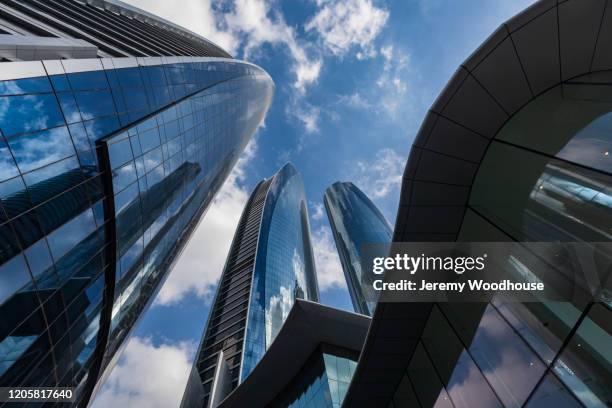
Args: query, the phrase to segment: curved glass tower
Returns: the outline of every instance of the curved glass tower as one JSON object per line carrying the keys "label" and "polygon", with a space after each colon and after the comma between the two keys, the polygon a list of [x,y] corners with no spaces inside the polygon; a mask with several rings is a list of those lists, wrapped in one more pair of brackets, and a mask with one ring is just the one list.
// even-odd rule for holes
{"label": "curved glass tower", "polygon": [[325,191],[324,202],[347,283],[354,309],[358,313],[372,316],[376,302],[366,300],[362,287],[372,283],[363,280],[370,278],[372,274],[364,274],[361,267],[362,249],[362,244],[385,243],[390,243],[392,238],[392,231],[390,225],[382,214],[366,195],[351,182],[336,182]]}
{"label": "curved glass tower", "polygon": [[223,272],[205,331],[183,399],[182,406],[189,407],[216,406],[241,382],[250,374],[278,333],[297,298],[318,301],[318,292],[305,195],[301,177],[291,164],[287,164],[270,179],[261,181],[254,190],[242,214]]}
{"label": "curved glass tower", "polygon": [[[39,27],[57,35],[79,31],[100,58],[2,62],[0,73],[0,386],[75,387],[76,404],[85,405],[110,368],[129,332],[161,284],[196,225],[266,113],[273,94],[273,84],[269,76],[257,66],[228,58],[228,54],[206,41],[167,22],[118,2],[97,1],[95,5],[72,2],[8,1],[7,12],[29,16],[19,35],[32,37],[31,20],[40,17]],[[107,30],[97,38],[92,31],[94,21],[106,21]],[[59,17],[70,14],[70,25]],[[174,52],[189,56],[164,56]],[[141,38],[142,48],[134,40]]]}

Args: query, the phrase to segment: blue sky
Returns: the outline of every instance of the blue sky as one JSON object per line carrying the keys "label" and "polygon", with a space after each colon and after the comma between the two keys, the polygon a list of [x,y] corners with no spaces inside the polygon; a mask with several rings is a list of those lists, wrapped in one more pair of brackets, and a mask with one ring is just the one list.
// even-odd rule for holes
{"label": "blue sky", "polygon": [[530,4],[532,0],[346,0],[342,1],[320,0],[183,0],[179,3],[160,0],[127,0],[133,4],[201,34],[226,48],[235,56],[258,64],[272,76],[276,85],[275,98],[265,121],[206,215],[156,299],[135,330],[118,364],[93,404],[97,408],[115,405],[166,407],[179,404],[191,361],[206,321],[210,304],[236,224],[250,192],[258,181],[273,174],[288,160],[302,173],[309,205],[310,219],[322,302],[333,306],[352,310],[322,203],[323,191],[335,181],[352,181],[374,201],[393,225],[398,201],[402,172],[413,139],[427,110],[460,63],[503,22]]}

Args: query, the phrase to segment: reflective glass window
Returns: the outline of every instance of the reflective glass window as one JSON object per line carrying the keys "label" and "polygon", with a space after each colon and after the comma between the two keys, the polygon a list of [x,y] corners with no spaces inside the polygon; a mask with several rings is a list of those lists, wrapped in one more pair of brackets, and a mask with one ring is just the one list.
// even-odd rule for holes
{"label": "reflective glass window", "polygon": [[39,168],[45,165],[75,154],[70,136],[66,127],[56,128],[32,134],[9,138],[8,142],[14,155],[18,165],[22,172],[27,172],[31,170]]}
{"label": "reflective glass window", "polygon": [[563,386],[553,374],[548,374],[543,380],[536,391],[525,406],[529,408],[547,407],[564,408],[581,408],[582,406],[568,390],[565,386]]}
{"label": "reflective glass window", "polygon": [[5,180],[13,177],[19,174],[17,167],[8,146],[4,140],[0,138],[0,180]]}
{"label": "reflective glass window", "polygon": [[26,211],[31,207],[31,203],[25,191],[25,185],[21,177],[17,177],[0,183],[0,200],[8,218],[12,218]]}
{"label": "reflective glass window", "polygon": [[11,296],[22,287],[31,281],[25,261],[22,255],[17,255],[11,260],[0,265],[0,305],[2,304]]}
{"label": "reflective glass window", "polygon": [[52,91],[49,81],[47,77],[36,77],[34,78],[29,78],[14,80],[0,81],[0,95],[15,95],[35,93],[46,93]]}
{"label": "reflective glass window", "polygon": [[11,112],[11,115],[4,115],[0,116],[0,128],[5,135],[8,136],[26,132],[31,132],[49,128],[64,124],[64,120],[61,113],[54,94],[41,94],[37,95],[13,96],[0,97],[0,106],[4,106],[6,110]]}
{"label": "reflective glass window", "polygon": [[101,89],[108,88],[108,84],[105,73],[104,71],[90,71],[86,72],[74,73],[67,74],[72,89],[76,91],[79,90],[84,90]]}
{"label": "reflective glass window", "polygon": [[125,87],[138,87],[143,86],[143,84],[139,67],[133,67],[127,68],[117,69],[114,71],[120,86]]}
{"label": "reflective glass window", "polygon": [[99,139],[107,136],[119,129],[120,124],[117,118],[113,116],[109,117],[90,120],[83,123],[85,127],[88,135],[93,146],[95,142]]}
{"label": "reflective glass window", "polygon": [[446,401],[450,404],[446,391],[439,377],[422,344],[423,343],[419,343],[416,348],[407,370],[407,375],[422,406],[433,407],[438,399],[441,397],[442,401]]}
{"label": "reflective glass window", "polygon": [[461,407],[470,408],[475,406],[498,407],[502,405],[491,389],[481,371],[468,353],[440,310],[434,307],[423,333],[422,342],[436,370],[442,379],[447,380],[445,387],[455,407]]}
{"label": "reflective glass window", "polygon": [[53,88],[56,92],[69,91],[70,91],[70,84],[66,75],[64,74],[57,74],[59,75],[55,75],[49,76],[49,78],[53,87]]}
{"label": "reflective glass window", "polygon": [[137,177],[135,167],[133,162],[128,162],[127,164],[113,171],[113,187],[115,192],[118,193],[119,192],[132,183],[136,181]]}
{"label": "reflective glass window", "polygon": [[147,152],[152,149],[160,145],[159,133],[157,128],[153,128],[142,132],[139,135],[140,145],[143,152]]}
{"label": "reflective glass window", "polygon": [[587,316],[581,323],[577,331],[555,364],[554,371],[561,380],[586,407],[597,407],[609,405],[612,400],[612,355],[612,313],[605,304],[595,303],[591,308]]}
{"label": "reflective glass window", "polygon": [[[484,311],[471,341],[467,339],[471,356],[506,407],[521,407],[533,388],[546,369],[544,364],[490,304]],[[465,323],[464,315],[470,315],[464,312],[464,308],[446,304],[441,306],[453,324],[459,332],[471,323]],[[472,337],[467,333],[464,337]],[[521,375],[517,376],[518,371]]]}
{"label": "reflective glass window", "polygon": [[47,246],[46,239],[43,238],[25,250],[25,255],[32,273],[35,278],[47,269],[52,263],[52,259],[49,250]]}
{"label": "reflective glass window", "polygon": [[125,139],[118,142],[112,143],[108,145],[111,167],[114,169],[124,164],[133,159],[131,148],[130,144],[129,139]]}
{"label": "reflective glass window", "polygon": [[144,162],[146,171],[149,172],[161,164],[163,160],[161,148],[157,147],[159,148],[154,149],[143,155]]}
{"label": "reflective glass window", "polygon": [[67,123],[73,123],[80,122],[82,119],[76,102],[72,93],[63,92],[56,95],[58,99],[64,116]]}
{"label": "reflective glass window", "polygon": [[15,235],[9,223],[4,224],[0,225],[0,262],[5,262],[10,259],[16,254],[20,251]]}
{"label": "reflective glass window", "polygon": [[132,201],[137,197],[139,192],[138,183],[134,183],[115,195],[115,212],[118,213],[120,212],[133,202]]}
{"label": "reflective glass window", "polygon": [[85,91],[75,92],[75,97],[79,107],[82,116],[84,120],[88,120],[103,116],[107,116],[115,113],[115,108],[111,94],[108,90],[99,90],[95,91]]}
{"label": "reflective glass window", "polygon": [[[572,242],[578,239],[588,242],[604,242],[609,240],[612,227],[612,179],[607,175],[543,156],[515,147],[493,142],[481,166],[474,183],[469,203],[472,208],[485,217],[492,223],[499,226],[515,240],[532,241],[562,241]],[[516,168],[516,163],[521,163],[520,167]]]}
{"label": "reflective glass window", "polygon": [[68,126],[73,142],[79,156],[81,156],[80,152],[85,152],[93,150],[93,145],[91,145],[86,132],[85,128],[82,123],[76,123]]}
{"label": "reflective glass window", "polygon": [[64,225],[48,235],[48,239],[49,247],[54,258],[57,260],[62,257],[65,253],[77,244],[96,228],[92,210],[88,209]]}
{"label": "reflective glass window", "polygon": [[35,211],[29,211],[12,220],[11,223],[22,247],[28,247],[43,236]]}
{"label": "reflective glass window", "polygon": [[148,101],[146,97],[146,94],[142,88],[134,88],[130,89],[124,89],[124,97],[126,109],[128,111],[136,112],[145,110],[149,108]]}
{"label": "reflective glass window", "polygon": [[55,177],[60,176],[71,171],[79,168],[79,164],[76,156],[70,157],[37,169],[28,173],[23,176],[25,182],[28,187],[32,187],[39,183]]}
{"label": "reflective glass window", "polygon": [[588,76],[586,80],[578,78],[573,82],[555,87],[537,98],[520,111],[505,125],[496,138],[532,149],[576,163],[607,172],[612,174],[612,100],[609,89],[612,84],[612,76],[609,71],[598,74],[597,83],[589,83]]}

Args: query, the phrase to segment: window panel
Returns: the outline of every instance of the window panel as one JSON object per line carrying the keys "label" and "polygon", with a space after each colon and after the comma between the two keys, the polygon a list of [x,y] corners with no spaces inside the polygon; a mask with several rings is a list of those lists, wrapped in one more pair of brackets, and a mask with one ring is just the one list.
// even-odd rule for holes
{"label": "window panel", "polygon": [[558,380],[553,374],[548,374],[544,379],[526,405],[526,408],[552,407],[559,408],[581,408],[582,406],[573,396]]}
{"label": "window panel", "polygon": [[65,119],[68,124],[79,122],[82,120],[77,104],[72,93],[62,92],[64,93],[58,93],[57,96]]}
{"label": "window panel", "polygon": [[[149,110],[149,106],[147,98],[143,88],[124,88],[123,93],[125,102],[126,110],[130,112],[140,112]],[[144,114],[141,115],[144,116]]]}
{"label": "window panel", "polygon": [[158,130],[157,128],[153,128],[143,132],[139,134],[140,145],[143,152],[147,152],[156,147],[160,145],[160,140]]}
{"label": "window panel", "polygon": [[0,263],[5,262],[10,259],[21,250],[20,249],[17,243],[17,240],[9,223],[4,224],[0,225]]}
{"label": "window panel", "polygon": [[[25,182],[28,187],[37,188],[36,184],[44,182],[52,178],[66,174],[72,170],[79,169],[79,164],[76,155],[65,159],[30,172],[23,176]],[[60,181],[56,179],[55,181]]]}
{"label": "window panel", "polygon": [[[409,383],[413,384],[417,397],[423,407],[430,407],[434,406],[436,401],[442,396],[443,402],[445,396],[448,398],[444,387],[434,368],[433,364],[428,357],[422,343],[419,343],[408,366],[406,379],[410,379]],[[407,388],[409,384],[405,384],[404,387]],[[410,392],[406,391],[407,395]],[[404,379],[402,382],[406,382]]]}
{"label": "window panel", "polygon": [[32,205],[26,191],[25,185],[21,177],[17,177],[0,183],[0,200],[8,218],[12,218],[30,209]]}
{"label": "window panel", "polygon": [[129,139],[125,139],[118,142],[109,144],[108,146],[111,168],[115,169],[133,159],[132,153],[130,145]]}
{"label": "window panel", "polygon": [[107,136],[119,129],[120,125],[118,118],[114,116],[109,117],[91,120],[83,123],[85,127],[91,143],[95,146],[95,141]]}
{"label": "window panel", "polygon": [[68,251],[75,246],[88,235],[96,229],[92,210],[88,209],[64,225],[48,235],[48,241],[51,252],[56,262]]}
{"label": "window panel", "polygon": [[67,74],[72,90],[76,91],[81,90],[86,90],[101,89],[108,88],[108,84],[105,73],[104,71],[88,71],[90,72],[71,73]]}
{"label": "window panel", "polygon": [[607,307],[597,302],[592,307],[587,317],[583,320],[574,336],[564,350],[555,365],[554,369],[558,377],[577,397],[586,407],[596,407],[609,405],[612,400],[612,355],[612,313]]}
{"label": "window panel", "polygon": [[0,116],[0,128],[6,137],[26,132],[32,132],[57,126],[64,124],[64,120],[60,111],[55,95],[51,94],[41,94],[39,95],[14,96],[0,97],[0,106],[4,106],[6,110],[11,112],[11,115],[4,115]]}
{"label": "window panel", "polygon": [[10,297],[22,287],[30,282],[31,280],[25,261],[22,255],[18,255],[4,264],[0,265],[0,306]]}
{"label": "window panel", "polygon": [[47,93],[52,91],[51,86],[47,77],[36,77],[34,78],[30,78],[14,80],[0,81],[0,95],[15,95],[35,93]]}
{"label": "window panel", "polygon": [[53,88],[56,92],[71,91],[70,84],[66,75],[64,74],[58,74],[60,75],[55,75],[49,76],[49,78],[53,87]]}
{"label": "window panel", "polygon": [[582,83],[578,84],[567,84],[555,87],[531,102],[511,119],[498,134],[497,138],[573,162],[612,174],[612,160],[610,154],[612,150],[612,101],[609,95],[609,88],[612,83],[610,72],[599,73],[598,81],[607,82],[607,85]]}
{"label": "window panel", "polygon": [[98,90],[96,91],[87,91],[75,92],[75,97],[79,107],[82,116],[84,120],[88,120],[104,116],[108,116],[116,113],[112,95],[108,90]]}
{"label": "window panel", "polygon": [[135,181],[137,177],[135,167],[133,162],[128,162],[127,164],[113,171],[113,187],[115,192],[118,193],[126,187]]}
{"label": "window panel", "polygon": [[35,211],[33,210],[27,212],[12,220],[11,223],[15,231],[21,245],[24,248],[29,246],[41,238],[42,238],[43,234],[40,228],[37,216]]}
{"label": "window panel", "polygon": [[67,128],[62,126],[62,127],[52,129],[28,135],[10,138],[8,142],[17,162],[18,166],[23,173],[39,168],[45,165],[75,154],[75,152]]}
{"label": "window panel", "polygon": [[37,242],[25,250],[25,255],[29,265],[32,274],[35,278],[48,268],[50,267],[53,262],[47,245],[46,239],[42,239]]}
{"label": "window panel", "polygon": [[[471,207],[486,217],[516,240],[533,241],[550,241],[573,242],[577,240],[589,242],[607,242],[610,238],[609,232],[612,228],[612,181],[609,176],[556,160],[514,147],[493,142],[481,166],[474,183],[469,203]],[[521,163],[520,169],[516,167],[516,163]]]}
{"label": "window panel", "polygon": [[3,138],[0,138],[0,181],[8,179],[17,176],[19,172],[16,165],[11,153],[6,143]]}

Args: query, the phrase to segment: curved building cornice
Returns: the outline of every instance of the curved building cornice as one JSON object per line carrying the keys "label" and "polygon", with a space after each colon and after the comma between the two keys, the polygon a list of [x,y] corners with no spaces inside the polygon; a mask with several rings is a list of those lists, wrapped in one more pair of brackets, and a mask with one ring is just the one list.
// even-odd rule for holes
{"label": "curved building cornice", "polygon": [[460,66],[429,110],[414,141],[404,173],[400,201],[394,233],[394,241],[454,241],[462,223],[473,181],[490,144],[504,124],[526,105],[550,89],[584,75],[612,69],[612,4],[605,0],[541,0],[503,24]]}

